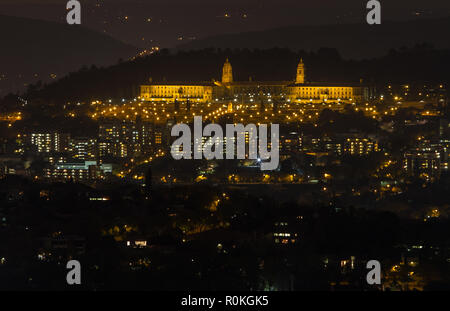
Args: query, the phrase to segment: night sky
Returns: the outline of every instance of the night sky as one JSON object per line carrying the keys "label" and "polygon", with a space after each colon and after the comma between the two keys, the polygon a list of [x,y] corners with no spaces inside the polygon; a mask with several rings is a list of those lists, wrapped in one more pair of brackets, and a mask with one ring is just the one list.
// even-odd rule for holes
{"label": "night sky", "polygon": [[[146,48],[153,46],[172,47],[190,40],[202,38],[211,35],[259,30],[289,25],[316,24],[329,24],[365,21],[366,0],[347,0],[343,1],[319,0],[312,1],[302,0],[208,0],[95,0],[82,0],[82,24],[88,27],[139,47]],[[381,1],[383,20],[400,20],[416,18],[441,17],[450,15],[450,2],[446,0],[397,0],[395,1]],[[65,22],[67,0],[2,0],[0,7],[0,14],[34,18],[38,19]]]}

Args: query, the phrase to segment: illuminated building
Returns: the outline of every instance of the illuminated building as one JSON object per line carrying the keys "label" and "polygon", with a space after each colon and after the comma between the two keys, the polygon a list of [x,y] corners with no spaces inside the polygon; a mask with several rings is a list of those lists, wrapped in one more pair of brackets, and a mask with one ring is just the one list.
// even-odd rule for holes
{"label": "illuminated building", "polygon": [[152,134],[154,145],[154,150],[156,151],[162,149],[164,149],[168,147],[172,138],[170,134],[170,130],[173,125],[175,125],[171,122],[166,123],[168,124],[156,126],[153,130],[153,136]]}
{"label": "illuminated building", "polygon": [[305,69],[303,61],[303,59],[301,59],[298,65],[297,70],[296,79],[295,83],[298,84],[304,84],[305,82]]}
{"label": "illuminated building", "polygon": [[161,131],[156,131],[155,134],[155,143],[156,145],[160,145],[162,144],[162,140],[163,134]]}
{"label": "illuminated building", "polygon": [[89,138],[77,138],[70,140],[69,149],[70,154],[74,159],[83,160],[95,160],[97,157],[97,140]]}
{"label": "illuminated building", "polygon": [[118,122],[103,122],[99,124],[99,139],[114,142],[119,142],[123,135],[125,131],[125,134],[128,130],[128,126],[125,124],[121,124]]}
{"label": "illuminated building", "polygon": [[404,169],[409,176],[418,177],[430,182],[436,181],[440,177],[441,169],[441,158],[439,150],[430,148],[416,148],[404,154]]}
{"label": "illuminated building", "polygon": [[353,134],[348,133],[344,134],[336,134],[332,136],[326,136],[319,138],[311,138],[308,144],[305,146],[307,150],[316,151],[325,151],[331,154],[339,156],[346,155],[359,156],[363,156],[368,155],[373,152],[377,152],[380,151],[377,138],[372,136],[365,137],[365,136],[358,134]]}
{"label": "illuminated building", "polygon": [[101,122],[99,126],[99,141],[98,145],[100,157],[114,157],[123,158],[141,155],[146,155],[152,152],[153,141],[155,140],[154,134],[155,134],[153,123],[147,122],[142,122],[140,119],[135,122],[127,121],[128,122],[114,120]]}
{"label": "illuminated building", "polygon": [[301,151],[302,145],[302,136],[298,134],[300,133],[295,132],[291,132],[286,134],[282,134],[280,137],[280,152],[282,155],[286,154],[295,153]]}
{"label": "illuminated building", "polygon": [[416,147],[408,151],[404,156],[404,169],[408,175],[422,178],[428,181],[434,181],[439,178],[441,173],[449,170],[450,162],[450,139],[441,138],[439,139],[426,140],[420,139],[417,147]]}
{"label": "illuminated building", "polygon": [[92,180],[104,177],[108,174],[112,173],[112,164],[104,164],[98,165],[96,161],[86,161],[82,163],[56,163],[53,167],[44,169],[44,176],[47,178],[59,180],[65,180],[70,179],[76,181]]}
{"label": "illuminated building", "polygon": [[36,146],[37,148],[37,152],[40,153],[48,153],[51,151],[52,145],[52,135],[50,134],[38,134],[34,133],[32,134],[31,135],[31,144]]}
{"label": "illuminated building", "polygon": [[341,156],[343,151],[343,146],[342,142],[337,142],[332,140],[328,138],[324,141],[325,149],[336,155]]}
{"label": "illuminated building", "polygon": [[367,155],[373,152],[375,152],[379,151],[378,148],[378,143],[367,138],[347,138],[344,143],[343,146],[344,146],[343,151],[346,154],[364,156],[362,155]]}
{"label": "illuminated building", "polygon": [[144,122],[140,122],[142,123],[138,123],[139,139],[138,143],[139,143],[141,149],[141,153],[144,154],[148,154],[152,152],[152,149],[154,137],[154,126],[152,123]]}
{"label": "illuminated building", "polygon": [[47,159],[49,163],[53,165],[53,164],[60,163],[66,163],[67,161],[67,156],[60,154],[56,155],[53,155],[48,157]]}
{"label": "illuminated building", "polygon": [[68,150],[70,135],[68,134],[63,134],[55,132],[53,133],[32,133],[30,136],[31,141],[31,145],[35,146],[37,153],[64,152]]}
{"label": "illuminated building", "polygon": [[274,225],[274,230],[273,234],[274,242],[277,244],[293,244],[297,243],[298,235],[298,234],[291,224],[285,221],[279,221],[281,222],[276,222]]}
{"label": "illuminated building", "polygon": [[180,82],[175,82],[173,83],[166,83],[162,85],[156,84],[141,86],[141,99],[145,101],[157,101],[172,102],[176,100],[179,101],[185,101],[189,100],[193,101],[204,102],[212,101],[213,97],[213,83],[197,83],[199,84]]}
{"label": "illuminated building", "polygon": [[123,158],[127,158],[129,155],[128,149],[128,145],[124,143],[120,142],[109,142],[105,141],[107,142],[98,142],[99,157],[102,158],[108,157]]}
{"label": "illuminated building", "polygon": [[361,84],[329,83],[315,83],[306,81],[305,66],[302,60],[298,63],[295,81],[234,81],[233,76],[232,66],[228,59],[227,59],[223,67],[221,81],[193,83],[186,82],[158,83],[153,83],[149,85],[142,85],[140,98],[144,101],[157,101],[172,102],[179,101],[210,102],[214,99],[218,99],[253,100],[255,96],[265,95],[271,98],[299,102],[319,103],[328,101],[346,103],[364,101],[369,99],[370,95],[368,87]]}
{"label": "illuminated building", "polygon": [[227,84],[233,83],[233,80],[232,67],[228,59],[226,59],[226,61],[223,67],[222,76],[222,83]]}
{"label": "illuminated building", "polygon": [[128,240],[126,243],[127,248],[128,247],[137,248],[143,248],[147,247],[148,244],[146,239],[136,239],[132,240]]}
{"label": "illuminated building", "polygon": [[446,171],[448,171],[450,168],[450,139],[442,139],[440,140],[441,152],[441,170]]}

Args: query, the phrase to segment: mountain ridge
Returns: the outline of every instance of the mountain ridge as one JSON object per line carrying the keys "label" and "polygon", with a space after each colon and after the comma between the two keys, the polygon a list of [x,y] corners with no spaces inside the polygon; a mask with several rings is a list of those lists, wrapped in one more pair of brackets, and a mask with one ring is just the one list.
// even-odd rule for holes
{"label": "mountain ridge", "polygon": [[450,17],[436,19],[423,19],[404,21],[387,21],[379,25],[357,24],[331,24],[319,26],[315,25],[299,25],[280,27],[259,31],[225,34],[209,37],[177,46],[177,50],[193,50],[205,48],[227,48],[234,49],[238,48],[259,49],[265,49],[274,47],[287,48],[294,50],[314,51],[325,47],[336,48],[345,59],[359,59],[379,57],[387,53],[389,49],[405,47],[411,47],[418,44],[428,43],[439,49],[450,49],[450,43],[445,37],[441,35],[441,31],[450,28]]}
{"label": "mountain ridge", "polygon": [[0,74],[6,75],[7,79],[3,79],[0,89],[22,89],[24,84],[28,84],[38,80],[49,81],[51,75],[61,76],[85,66],[105,66],[114,64],[121,58],[125,59],[136,55],[139,50],[135,47],[117,40],[107,35],[99,33],[84,27],[12,16],[0,15],[0,35],[2,42],[0,52]]}

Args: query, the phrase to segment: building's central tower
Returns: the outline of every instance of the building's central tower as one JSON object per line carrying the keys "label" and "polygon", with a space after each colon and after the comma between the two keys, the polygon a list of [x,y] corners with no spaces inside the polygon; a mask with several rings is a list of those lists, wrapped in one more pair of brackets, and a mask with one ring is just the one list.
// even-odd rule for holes
{"label": "building's central tower", "polygon": [[298,84],[304,84],[305,82],[305,69],[303,61],[303,59],[301,59],[298,65],[297,70],[296,79],[295,83]]}
{"label": "building's central tower", "polygon": [[226,59],[226,61],[223,67],[222,82],[222,83],[226,84],[227,83],[231,83],[233,82],[232,67],[228,59]]}

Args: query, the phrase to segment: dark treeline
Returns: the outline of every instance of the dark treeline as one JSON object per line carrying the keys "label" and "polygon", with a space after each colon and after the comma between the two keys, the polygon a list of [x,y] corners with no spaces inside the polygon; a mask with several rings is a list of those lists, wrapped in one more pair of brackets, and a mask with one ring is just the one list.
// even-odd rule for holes
{"label": "dark treeline", "polygon": [[359,82],[361,78],[366,82],[381,86],[390,83],[406,83],[411,82],[440,83],[448,81],[450,70],[450,50],[437,50],[428,45],[419,45],[410,49],[391,50],[388,54],[381,58],[357,61],[343,59],[336,49],[322,48],[315,52],[293,51],[286,49],[275,48],[266,50],[236,50],[206,49],[202,50],[173,52],[166,50],[141,58],[126,62],[121,62],[108,68],[84,67],[77,72],[71,73],[54,83],[47,85],[38,84],[30,86],[25,96],[29,101],[39,99],[56,104],[71,101],[117,98],[131,98],[139,95],[139,85],[148,83],[150,78],[155,82],[170,81],[208,81],[220,79],[222,66],[227,57],[232,64],[235,81],[262,80],[268,81],[281,80],[293,80],[299,59],[303,58],[306,65],[307,80],[311,82]]}
{"label": "dark treeline", "polygon": [[[353,256],[365,263],[367,258],[378,258],[387,269],[399,261],[403,244],[446,247],[449,234],[448,219],[427,222],[403,219],[390,212],[361,209],[343,205],[325,206],[318,204],[301,204],[291,201],[281,202],[270,195],[255,196],[240,190],[223,189],[206,185],[155,188],[151,200],[146,200],[140,186],[120,183],[95,188],[75,183],[47,183],[33,182],[13,175],[0,180],[0,203],[11,221],[0,237],[0,250],[7,260],[7,264],[0,272],[0,288],[22,290],[67,290],[65,266],[56,263],[74,250],[56,249],[44,260],[39,260],[37,254],[42,254],[41,241],[56,235],[83,237],[84,253],[75,257],[83,263],[83,284],[79,289],[90,290],[144,289],[149,290],[263,290],[269,281],[282,291],[288,289],[283,280],[290,279],[294,290],[329,290],[330,282],[342,280],[343,274],[339,272],[341,259]],[[296,219],[300,214],[302,218],[291,227],[302,236],[296,245],[275,246],[270,236],[275,222]],[[420,259],[424,265],[418,273],[437,273],[426,280],[442,280],[442,284],[448,288],[448,270],[441,260],[424,257]],[[369,289],[363,277],[367,272],[362,264],[353,273],[346,276],[351,289]],[[228,193],[228,200],[224,200],[214,213],[204,208],[212,199],[224,191]],[[125,248],[126,241],[145,237],[153,247],[138,249]],[[187,236],[181,231],[193,228],[215,228]],[[129,268],[140,258],[149,259],[149,266]],[[108,195],[110,200],[103,202],[90,201],[89,196]],[[184,206],[173,215],[173,206],[181,201]],[[47,198],[40,197],[41,189],[46,189]],[[19,199],[12,194],[18,191],[22,193]],[[218,248],[218,241],[226,252]],[[224,229],[222,223],[228,224]]]}

